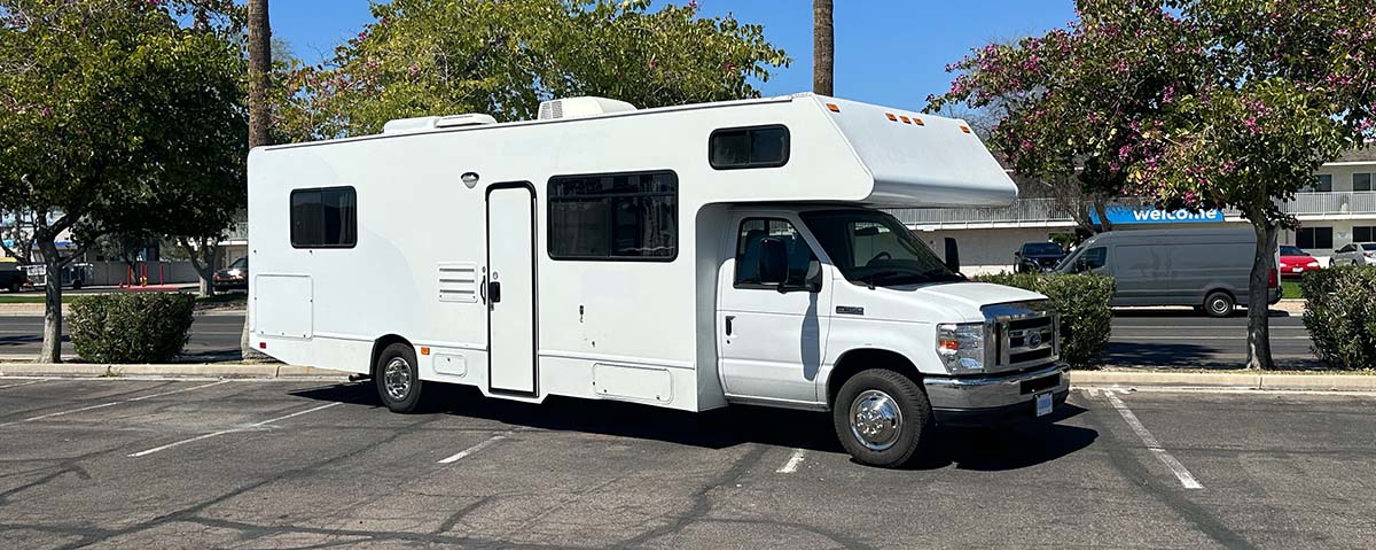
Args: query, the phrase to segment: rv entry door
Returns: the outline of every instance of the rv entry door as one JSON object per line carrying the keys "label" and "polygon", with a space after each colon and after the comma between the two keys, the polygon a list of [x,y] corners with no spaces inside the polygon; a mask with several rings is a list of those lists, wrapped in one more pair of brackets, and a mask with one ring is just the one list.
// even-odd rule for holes
{"label": "rv entry door", "polygon": [[489,315],[489,387],[490,391],[532,395],[536,393],[536,318],[535,213],[534,191],[528,183],[494,185],[487,192],[487,267],[485,292]]}

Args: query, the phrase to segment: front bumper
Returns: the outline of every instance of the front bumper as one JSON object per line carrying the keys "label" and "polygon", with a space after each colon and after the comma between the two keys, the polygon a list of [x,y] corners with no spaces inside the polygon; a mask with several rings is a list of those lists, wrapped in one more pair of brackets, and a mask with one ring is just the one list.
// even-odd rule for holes
{"label": "front bumper", "polygon": [[923,382],[938,424],[951,425],[983,425],[998,424],[1017,419],[1035,417],[1035,399],[1038,394],[1052,393],[1054,403],[1058,406],[1064,402],[1069,390],[1069,378],[1065,373],[1067,366],[1061,362],[1021,372],[974,377],[927,377]]}

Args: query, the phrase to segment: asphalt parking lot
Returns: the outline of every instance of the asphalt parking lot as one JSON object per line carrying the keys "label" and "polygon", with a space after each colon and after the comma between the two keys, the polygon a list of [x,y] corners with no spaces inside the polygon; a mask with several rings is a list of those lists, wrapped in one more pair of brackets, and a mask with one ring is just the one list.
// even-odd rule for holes
{"label": "asphalt parking lot", "polygon": [[1376,501],[1376,396],[1278,393],[1139,393],[1077,390],[1051,423],[941,434],[929,458],[910,470],[884,470],[854,465],[833,440],[824,415],[743,407],[695,415],[615,403],[560,400],[536,406],[486,400],[459,389],[440,391],[435,412],[397,416],[380,407],[369,385],[318,381],[0,380],[0,548],[69,548],[90,545],[119,548],[404,547],[494,546],[751,548],[892,547],[1376,547],[1370,503]]}

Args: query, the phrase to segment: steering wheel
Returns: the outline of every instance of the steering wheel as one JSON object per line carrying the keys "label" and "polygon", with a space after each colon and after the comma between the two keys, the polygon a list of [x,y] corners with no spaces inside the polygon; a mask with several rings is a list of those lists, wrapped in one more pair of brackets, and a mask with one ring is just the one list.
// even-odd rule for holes
{"label": "steering wheel", "polygon": [[885,252],[881,252],[873,257],[866,263],[866,267],[872,266],[874,264],[879,261],[892,259],[892,255],[886,251]]}

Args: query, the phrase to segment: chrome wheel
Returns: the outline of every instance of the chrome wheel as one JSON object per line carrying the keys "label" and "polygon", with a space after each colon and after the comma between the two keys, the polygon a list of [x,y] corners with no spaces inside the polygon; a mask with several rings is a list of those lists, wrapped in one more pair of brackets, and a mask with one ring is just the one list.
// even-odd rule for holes
{"label": "chrome wheel", "polygon": [[863,392],[852,402],[849,415],[851,432],[857,441],[869,449],[876,451],[884,451],[894,446],[901,434],[903,418],[898,403],[889,395],[883,391],[871,389]]}
{"label": "chrome wheel", "polygon": [[411,368],[407,361],[400,357],[395,357],[386,364],[383,371],[384,387],[389,397],[397,401],[403,401],[409,396],[412,384]]}

